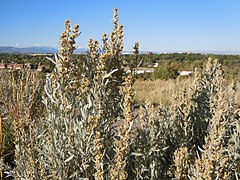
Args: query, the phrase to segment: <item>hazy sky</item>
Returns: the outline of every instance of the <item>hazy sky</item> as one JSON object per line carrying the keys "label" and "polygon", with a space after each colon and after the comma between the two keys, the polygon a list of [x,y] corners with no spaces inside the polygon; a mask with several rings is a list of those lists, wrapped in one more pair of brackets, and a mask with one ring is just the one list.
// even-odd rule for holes
{"label": "hazy sky", "polygon": [[110,33],[112,26],[111,22],[112,16],[112,8],[116,6],[119,10],[119,23],[124,24],[124,44],[125,50],[131,50],[132,45],[137,40],[140,44],[140,50],[161,51],[221,50],[240,51],[240,0],[0,0],[0,46],[13,45],[30,46],[34,45],[58,47],[58,38],[64,27],[64,20],[69,19],[72,25],[76,23],[80,25],[81,36],[78,38],[77,45],[81,47],[86,47],[89,38],[100,40],[102,32]]}

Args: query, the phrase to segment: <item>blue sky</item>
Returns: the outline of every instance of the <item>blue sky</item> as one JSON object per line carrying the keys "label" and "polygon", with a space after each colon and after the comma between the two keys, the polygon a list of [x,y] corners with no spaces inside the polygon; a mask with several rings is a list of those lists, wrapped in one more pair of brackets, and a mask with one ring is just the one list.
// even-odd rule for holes
{"label": "blue sky", "polygon": [[194,51],[217,50],[240,51],[240,0],[0,0],[0,18],[1,22],[0,31],[0,46],[13,45],[30,46],[34,45],[58,47],[58,38],[64,27],[64,20],[69,19],[72,25],[76,23],[80,25],[81,36],[77,39],[77,45],[81,47],[86,47],[89,38],[100,40],[102,32],[110,33],[112,26],[111,22],[112,14],[112,8],[116,6],[119,10],[119,22],[124,25],[124,50],[131,50],[132,45],[137,40],[140,44],[140,50],[147,51]]}

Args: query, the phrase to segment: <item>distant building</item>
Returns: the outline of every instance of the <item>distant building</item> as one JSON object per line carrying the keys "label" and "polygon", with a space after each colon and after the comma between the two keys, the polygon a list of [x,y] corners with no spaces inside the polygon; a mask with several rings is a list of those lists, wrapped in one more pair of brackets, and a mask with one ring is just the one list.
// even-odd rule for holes
{"label": "distant building", "polygon": [[181,76],[188,76],[192,75],[192,71],[180,71],[179,74]]}
{"label": "distant building", "polygon": [[13,68],[17,70],[20,70],[24,68],[24,64],[14,64]]}
{"label": "distant building", "polygon": [[7,64],[7,69],[13,69],[14,64]]}
{"label": "distant building", "polygon": [[44,71],[46,70],[46,66],[38,64],[39,65],[35,65],[30,63],[21,64],[7,63],[0,63],[0,69],[4,69],[15,70],[27,69],[28,68],[34,70],[40,71]]}
{"label": "distant building", "polygon": [[151,73],[155,71],[151,69],[150,69],[139,69],[139,71],[138,69],[136,73],[138,74]]}
{"label": "distant building", "polygon": [[149,52],[146,52],[147,55],[153,55],[153,52],[147,51]]}
{"label": "distant building", "polygon": [[158,63],[154,63],[153,67],[156,67],[154,68],[158,67]]}
{"label": "distant building", "polygon": [[[154,72],[154,69],[138,69],[136,72],[136,74],[139,74],[150,73]],[[126,70],[126,73],[130,73],[130,70]]]}
{"label": "distant building", "polygon": [[24,65],[25,64],[5,64],[5,67],[8,69],[14,69],[18,70],[23,69]]}

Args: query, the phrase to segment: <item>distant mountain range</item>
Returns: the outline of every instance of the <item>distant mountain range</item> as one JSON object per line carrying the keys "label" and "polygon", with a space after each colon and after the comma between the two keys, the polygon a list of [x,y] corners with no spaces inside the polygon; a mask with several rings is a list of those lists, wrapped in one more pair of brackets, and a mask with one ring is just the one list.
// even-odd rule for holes
{"label": "distant mountain range", "polygon": [[[31,47],[21,47],[5,46],[0,46],[0,53],[8,53],[31,54],[42,54],[57,53],[58,51],[58,49],[53,47],[35,46]],[[86,49],[84,48],[77,48],[74,52],[74,53],[79,54],[85,53],[86,51]]]}
{"label": "distant mountain range", "polygon": [[[23,47],[5,46],[0,46],[0,53],[10,53],[29,54],[47,54],[58,53],[58,49],[53,47],[37,46],[27,47]],[[198,50],[192,50],[194,51],[189,51],[187,52],[206,54],[231,54],[233,55],[240,54],[240,51],[236,51],[212,50],[202,50],[196,51]],[[76,54],[81,54],[86,53],[87,49],[85,48],[78,48],[73,52]],[[168,51],[166,52],[152,52],[153,54],[168,53],[173,53],[178,51]],[[132,54],[132,51],[123,51],[123,54]],[[140,51],[140,54],[145,54],[149,53],[149,51]],[[183,53],[185,52],[183,51],[182,51]],[[179,51],[178,53],[180,53]]]}

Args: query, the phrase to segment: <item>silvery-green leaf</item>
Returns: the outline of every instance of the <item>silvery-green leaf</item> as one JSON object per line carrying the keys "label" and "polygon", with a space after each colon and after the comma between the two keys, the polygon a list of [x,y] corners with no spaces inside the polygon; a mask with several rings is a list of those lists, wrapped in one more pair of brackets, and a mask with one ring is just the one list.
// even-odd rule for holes
{"label": "silvery-green leaf", "polygon": [[72,160],[74,156],[75,155],[72,155],[64,161],[66,163]]}
{"label": "silvery-green leaf", "polygon": [[144,154],[138,153],[131,153],[132,155],[137,156],[142,156]]}
{"label": "silvery-green leaf", "polygon": [[111,76],[114,72],[118,71],[118,69],[114,69],[114,70],[107,74],[103,76],[103,79],[111,77]]}

